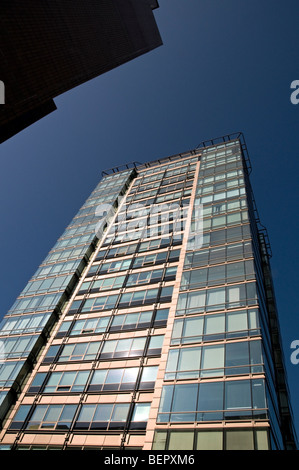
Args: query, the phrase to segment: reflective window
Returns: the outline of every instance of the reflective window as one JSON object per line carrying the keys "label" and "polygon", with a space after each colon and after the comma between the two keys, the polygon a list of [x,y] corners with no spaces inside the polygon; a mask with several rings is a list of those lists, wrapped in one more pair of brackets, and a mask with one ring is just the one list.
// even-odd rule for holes
{"label": "reflective window", "polygon": [[101,359],[112,359],[130,357],[137,357],[143,355],[146,342],[146,337],[136,337],[138,338],[133,338],[114,340],[109,340],[105,342],[102,350],[100,356]]}
{"label": "reflective window", "polygon": [[179,295],[176,315],[199,313],[205,311],[221,310],[227,308],[232,308],[253,305],[257,303],[256,283],[245,283],[236,285],[219,287],[220,288],[211,288],[207,290],[193,291],[187,293],[183,293]]}
{"label": "reflective window", "polygon": [[37,405],[27,425],[26,429],[31,430],[46,429],[69,430],[77,407],[77,405],[56,405]]}
{"label": "reflective window", "polygon": [[10,387],[13,383],[24,364],[24,361],[9,361],[5,362],[1,361],[0,364],[0,387]]}
{"label": "reflective window", "polygon": [[239,380],[220,382],[202,382],[199,384],[189,384],[167,385],[163,387],[162,392],[159,409],[158,422],[183,422],[206,421],[229,419],[247,419],[245,418],[264,419],[267,417],[265,386],[263,379],[256,379],[250,380],[247,379],[243,380]]}
{"label": "reflective window", "polygon": [[76,429],[89,430],[120,430],[124,429],[127,419],[130,407],[130,405],[128,404],[117,403],[119,404],[101,404],[97,405],[87,404],[82,405],[80,412],[74,427]]}
{"label": "reflective window", "polygon": [[110,317],[106,317],[94,318],[88,319],[76,320],[69,334],[70,336],[87,334],[98,333],[104,333],[107,329],[110,319]]}
{"label": "reflective window", "polygon": [[119,369],[101,369],[94,371],[91,381],[88,387],[88,391],[119,391],[134,390],[139,370],[136,366],[135,368]]}
{"label": "reflective window", "polygon": [[261,343],[258,339],[257,341],[245,341],[221,344],[217,344],[199,347],[177,348],[170,349],[167,362],[165,376],[166,380],[198,378],[203,377],[228,376],[263,372],[263,363]]}
{"label": "reflective window", "polygon": [[252,260],[249,260],[244,262],[244,261],[225,264],[183,272],[180,290],[193,289],[220,284],[245,280],[251,280],[255,278],[254,264]]}
{"label": "reflective window", "polygon": [[80,360],[90,361],[95,359],[97,355],[101,342],[92,342],[88,343],[80,343],[68,344],[64,345],[62,350],[59,355],[58,362],[73,361],[82,361]]}
{"label": "reflective window", "polygon": [[43,391],[45,393],[68,392],[82,392],[84,389],[89,375],[89,371],[68,371],[66,372],[52,372],[51,375],[46,384]]}

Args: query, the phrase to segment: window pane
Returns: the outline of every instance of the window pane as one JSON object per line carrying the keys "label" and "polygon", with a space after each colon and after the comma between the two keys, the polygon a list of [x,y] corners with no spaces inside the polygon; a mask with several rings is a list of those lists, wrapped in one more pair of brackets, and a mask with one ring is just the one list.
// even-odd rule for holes
{"label": "window pane", "polygon": [[175,338],[181,338],[182,334],[182,332],[184,321],[182,320],[176,320],[174,323],[172,333],[172,337]]}
{"label": "window pane", "polygon": [[223,288],[219,289],[212,289],[207,291],[207,306],[211,307],[214,306],[224,306],[225,300],[225,289]]}
{"label": "window pane", "polygon": [[164,335],[158,335],[154,336],[151,336],[149,344],[149,349],[158,349],[162,348],[164,337]]}
{"label": "window pane", "polygon": [[119,340],[116,347],[116,352],[118,352],[129,351],[131,346],[132,340],[130,339],[122,339],[124,340]]}
{"label": "window pane", "polygon": [[155,432],[153,443],[153,450],[165,450],[166,444],[167,434],[166,430],[165,433],[163,430],[162,432],[158,431],[160,432]]}
{"label": "window pane", "polygon": [[[218,346],[204,347],[202,353],[202,362],[201,369],[206,369],[201,371],[201,375],[205,377],[223,374],[224,358],[224,345],[220,345]],[[213,370],[207,370],[211,368]]]}
{"label": "window pane", "polygon": [[158,366],[154,366],[152,367],[145,367],[143,370],[141,378],[141,382],[154,382],[156,379],[158,370]]}
{"label": "window pane", "polygon": [[185,432],[171,432],[170,434],[168,450],[193,450],[194,432],[192,431],[187,431]]}
{"label": "window pane", "polygon": [[178,366],[178,370],[181,371],[191,370],[197,371],[200,369],[201,349],[202,348],[190,348],[186,349],[182,349],[180,353],[180,356]]}
{"label": "window pane", "polygon": [[232,430],[226,431],[226,450],[254,450],[253,430],[244,430],[238,429],[240,430]]}
{"label": "window pane", "polygon": [[30,420],[32,421],[36,421],[40,422],[43,418],[48,407],[48,405],[37,405],[36,409],[34,411],[32,416]]}
{"label": "window pane", "polygon": [[95,371],[91,381],[91,384],[102,384],[104,383],[107,372],[106,370],[99,370]]}
{"label": "window pane", "polygon": [[65,372],[63,375],[59,384],[60,386],[62,385],[66,385],[68,386],[72,384],[75,378],[76,374],[76,372]]}
{"label": "window pane", "polygon": [[62,375],[62,372],[55,372],[53,373],[52,373],[47,383],[46,389],[45,392],[49,386],[53,386],[56,387]]}
{"label": "window pane", "polygon": [[198,386],[197,384],[185,384],[183,385],[179,385],[175,387],[173,400],[172,407],[172,411],[175,412],[196,411],[197,394]]}
{"label": "window pane", "polygon": [[[26,418],[31,407],[31,405],[21,405],[18,410],[14,418],[13,417],[13,421],[24,421]],[[43,415],[44,414],[40,415],[43,416]]]}
{"label": "window pane", "polygon": [[130,405],[126,404],[118,404],[116,405],[115,405],[112,416],[111,421],[115,421],[122,422],[126,421]]}
{"label": "window pane", "polygon": [[223,396],[224,386],[224,382],[212,382],[210,383],[201,383],[199,387],[198,406],[198,411],[206,411],[223,410],[223,402],[224,398]]}
{"label": "window pane", "polygon": [[245,312],[241,312],[229,313],[227,315],[227,330],[228,332],[237,331],[247,330],[248,329],[247,320],[247,311],[243,311]]}
{"label": "window pane", "polygon": [[159,410],[161,412],[169,412],[171,409],[172,398],[174,389],[174,386],[172,385],[170,386],[164,386],[162,390],[162,392]]}
{"label": "window pane", "polygon": [[77,405],[65,405],[59,419],[60,423],[62,421],[68,421],[68,422],[72,421],[73,418],[77,407]]}
{"label": "window pane", "polygon": [[250,381],[246,380],[238,381],[232,381],[226,382],[225,395],[225,409],[229,410],[247,408],[251,408],[251,398]]}
{"label": "window pane", "polygon": [[235,343],[228,343],[226,346],[226,357],[225,366],[227,367],[231,367],[241,365],[249,364],[249,353],[248,342],[237,342]]}
{"label": "window pane", "polygon": [[268,434],[267,430],[256,430],[256,436],[257,446],[257,450],[269,450],[268,435]]}
{"label": "window pane", "polygon": [[223,315],[214,315],[206,317],[205,326],[205,334],[213,334],[220,333],[225,331],[225,316]]}
{"label": "window pane", "polygon": [[252,407],[255,408],[265,408],[266,406],[266,401],[264,385],[264,380],[253,380],[252,383],[252,398],[253,402]]}
{"label": "window pane", "polygon": [[[146,338],[142,337],[140,338],[136,338],[133,340],[131,349],[134,350],[143,350],[145,346]],[[151,342],[153,337],[152,336],[150,343],[150,347],[152,347],[151,344],[152,344]],[[155,338],[159,338],[161,337],[157,337]]]}
{"label": "window pane", "polygon": [[168,354],[168,358],[167,362],[166,371],[176,371],[177,369],[177,365],[179,354],[179,350],[177,349],[170,349]]}
{"label": "window pane", "polygon": [[197,435],[197,444],[196,449],[199,450],[222,450],[223,448],[223,432],[221,431],[200,431]]}
{"label": "window pane", "polygon": [[44,419],[44,421],[49,422],[56,422],[58,419],[62,410],[63,405],[50,405]]}
{"label": "window pane", "polygon": [[113,406],[112,404],[102,404],[97,406],[95,414],[93,419],[94,423],[96,421],[109,421],[110,419],[111,414]]}
{"label": "window pane", "polygon": [[107,375],[106,384],[111,384],[120,383],[122,378],[123,370],[121,369],[112,369],[110,370],[109,370]]}
{"label": "window pane", "polygon": [[135,383],[135,381],[136,381],[139,369],[137,368],[128,368],[130,369],[125,369],[122,381],[122,383]]}
{"label": "window pane", "polygon": [[147,422],[149,415],[150,408],[150,404],[148,403],[139,403],[135,405],[134,412],[132,418],[132,422],[143,421],[143,422]]}

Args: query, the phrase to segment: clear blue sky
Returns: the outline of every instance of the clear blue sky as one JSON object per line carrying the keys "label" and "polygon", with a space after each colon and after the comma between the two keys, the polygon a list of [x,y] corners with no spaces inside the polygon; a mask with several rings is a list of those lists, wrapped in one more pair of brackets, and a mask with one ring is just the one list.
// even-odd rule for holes
{"label": "clear blue sky", "polygon": [[98,182],[102,169],[135,160],[143,162],[193,149],[202,141],[229,133],[242,131],[245,136],[253,168],[251,180],[262,223],[267,227],[273,251],[272,266],[277,298],[285,357],[297,429],[299,435],[299,401],[297,397],[299,367],[290,363],[290,343],[299,338],[297,294],[298,246],[298,136],[299,106],[290,103],[291,81],[299,79],[299,27],[299,0],[160,0],[160,8],[154,12],[165,45],[77,88],[56,99],[57,111],[0,146],[0,202],[2,260],[1,305],[0,316],[5,314],[62,232]]}

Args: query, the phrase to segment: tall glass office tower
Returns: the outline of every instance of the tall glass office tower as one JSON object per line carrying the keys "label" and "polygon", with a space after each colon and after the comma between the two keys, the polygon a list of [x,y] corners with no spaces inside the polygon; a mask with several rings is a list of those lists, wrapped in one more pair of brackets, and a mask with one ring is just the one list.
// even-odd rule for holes
{"label": "tall glass office tower", "polygon": [[293,449],[297,446],[288,391],[269,261],[271,254],[266,231],[260,223],[249,181],[250,164],[243,134],[236,134],[202,143],[192,151],[143,164],[135,163],[103,172],[102,179],[78,212],[4,318],[1,325],[1,449],[64,449],[184,450]]}

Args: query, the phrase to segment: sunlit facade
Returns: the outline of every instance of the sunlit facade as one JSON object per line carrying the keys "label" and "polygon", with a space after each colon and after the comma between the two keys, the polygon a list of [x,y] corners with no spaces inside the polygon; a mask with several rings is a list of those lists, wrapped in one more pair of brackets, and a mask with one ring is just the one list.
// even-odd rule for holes
{"label": "sunlit facade", "polygon": [[0,372],[2,430],[0,435],[1,449],[123,450],[240,450],[295,449],[296,445],[282,353],[269,264],[271,254],[266,231],[260,224],[249,180],[250,164],[243,135],[237,134],[203,143],[191,151],[143,164],[130,164],[104,172],[101,180],[64,232],[2,321],[0,334],[2,357]]}

